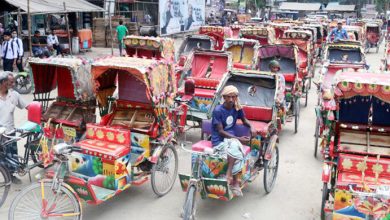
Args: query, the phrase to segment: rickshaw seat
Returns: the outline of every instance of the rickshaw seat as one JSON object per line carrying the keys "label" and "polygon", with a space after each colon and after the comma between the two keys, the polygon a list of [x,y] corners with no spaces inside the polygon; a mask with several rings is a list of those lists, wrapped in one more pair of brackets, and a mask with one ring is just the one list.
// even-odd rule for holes
{"label": "rickshaw seat", "polygon": [[[258,134],[264,137],[265,136],[268,134],[268,131],[270,124],[269,122],[259,121],[249,120],[251,124],[254,128],[257,133]],[[241,126],[241,123],[240,124]]]}
{"label": "rickshaw seat", "polygon": [[87,124],[86,139],[82,141],[76,143],[75,145],[81,148],[83,153],[86,154],[100,157],[106,159],[114,160],[126,155],[130,152],[130,130],[119,129],[103,126],[95,124]]}
{"label": "rickshaw seat", "polygon": [[[340,154],[338,162],[338,172],[337,185],[346,186],[353,183],[357,184],[361,187],[362,179],[362,171],[359,170],[358,165],[359,163],[363,163],[365,160],[365,156],[361,155],[344,154]],[[385,158],[381,158],[377,161],[377,157],[371,156],[373,157],[367,157],[366,162],[367,168],[364,172],[364,181],[368,186],[377,185],[390,185],[390,172],[386,168],[390,166],[390,159]],[[373,166],[378,165],[383,166],[383,171],[379,173],[378,178],[378,182],[376,182],[375,174],[373,170]]]}
{"label": "rickshaw seat", "polygon": [[295,80],[295,74],[293,73],[284,73],[283,75],[285,79],[286,82],[294,82]]}
{"label": "rickshaw seat", "polygon": [[233,65],[234,68],[243,69],[251,69],[251,65],[249,64],[235,63]]}
{"label": "rickshaw seat", "polygon": [[243,109],[245,116],[248,120],[259,121],[263,121],[268,122],[272,120],[273,109],[272,108],[253,106],[243,106]]}
{"label": "rickshaw seat", "polygon": [[212,89],[195,88],[195,94],[193,94],[197,97],[208,98],[214,98],[216,90]]}

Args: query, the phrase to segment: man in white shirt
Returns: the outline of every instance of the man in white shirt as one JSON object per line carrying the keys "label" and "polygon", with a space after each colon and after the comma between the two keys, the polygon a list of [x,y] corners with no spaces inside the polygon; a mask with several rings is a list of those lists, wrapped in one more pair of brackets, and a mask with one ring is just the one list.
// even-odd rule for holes
{"label": "man in white shirt", "polygon": [[24,53],[23,44],[22,40],[18,37],[16,30],[12,31],[12,40],[17,46],[17,59],[16,64],[19,71],[20,72],[24,72],[23,65],[23,59]]}
{"label": "man in white shirt", "polygon": [[16,66],[17,56],[17,45],[11,39],[11,33],[7,31],[5,32],[4,33],[4,41],[2,44],[1,56],[3,60],[3,70],[5,71],[9,71],[13,72],[13,67]]}
{"label": "man in white shirt", "polygon": [[49,35],[47,37],[47,45],[49,49],[50,50],[55,49],[57,51],[57,55],[61,54],[61,51],[58,39],[54,32],[53,28],[49,33]]}
{"label": "man in white shirt", "polygon": [[[28,108],[25,102],[21,97],[19,93],[11,89],[13,83],[9,81],[13,77],[10,77],[11,72],[0,72],[0,126],[5,127],[8,132],[12,131],[15,127],[14,122],[14,113],[16,106],[20,109]],[[14,142],[8,153],[12,154],[16,158],[18,154],[17,149],[17,142]],[[19,179],[12,175],[12,181],[15,183],[22,183]]]}

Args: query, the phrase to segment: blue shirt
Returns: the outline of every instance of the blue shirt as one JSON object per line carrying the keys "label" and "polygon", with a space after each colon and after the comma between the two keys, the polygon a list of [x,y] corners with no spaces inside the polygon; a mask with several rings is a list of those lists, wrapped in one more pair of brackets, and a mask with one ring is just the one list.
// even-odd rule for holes
{"label": "blue shirt", "polygon": [[346,30],[343,27],[340,31],[337,27],[333,29],[329,35],[329,39],[332,36],[334,36],[334,39],[335,41],[340,40],[347,39],[349,38]]}
{"label": "blue shirt", "polygon": [[230,109],[230,110],[226,109],[223,105],[218,105],[214,110],[212,114],[212,128],[211,141],[213,146],[216,146],[222,142],[223,142],[224,138],[219,133],[217,127],[218,124],[222,124],[224,131],[228,132],[233,135],[235,135],[234,132],[234,127],[236,124],[237,119],[242,119],[244,118],[244,114],[241,108],[238,112],[235,108]]}

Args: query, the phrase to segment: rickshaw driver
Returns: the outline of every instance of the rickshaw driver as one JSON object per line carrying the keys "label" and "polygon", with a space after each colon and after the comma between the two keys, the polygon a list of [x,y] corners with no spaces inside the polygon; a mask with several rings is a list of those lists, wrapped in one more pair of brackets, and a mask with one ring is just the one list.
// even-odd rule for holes
{"label": "rickshaw driver", "polygon": [[212,130],[211,141],[215,152],[223,157],[227,157],[228,167],[226,177],[228,183],[231,187],[232,192],[237,196],[242,196],[240,185],[237,174],[241,171],[244,165],[244,152],[242,148],[242,144],[249,144],[251,138],[247,137],[237,137],[234,133],[234,126],[236,125],[237,119],[241,119],[244,125],[250,128],[252,137],[256,135],[256,132],[246,118],[239,102],[238,95],[239,94],[238,90],[235,86],[229,85],[231,86],[226,86],[222,92],[224,103],[215,108],[212,114]]}
{"label": "rickshaw driver", "polygon": [[328,37],[328,41],[331,41],[331,37],[334,36],[334,40],[332,41],[338,42],[336,41],[343,40],[347,40],[349,39],[347,31],[342,27],[342,22],[338,22],[337,25],[337,27],[332,30],[329,34]]}

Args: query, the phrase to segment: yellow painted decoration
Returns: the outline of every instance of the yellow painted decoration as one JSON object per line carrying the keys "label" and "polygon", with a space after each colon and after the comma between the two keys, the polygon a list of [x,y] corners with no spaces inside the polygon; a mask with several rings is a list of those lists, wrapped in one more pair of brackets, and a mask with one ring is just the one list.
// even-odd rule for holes
{"label": "yellow painted decoration", "polygon": [[98,129],[96,132],[96,137],[99,139],[103,139],[104,138],[104,134],[102,130]]}
{"label": "yellow painted decoration", "polygon": [[357,167],[357,170],[363,172],[367,169],[367,167],[366,160],[359,162],[356,167]]}
{"label": "yellow painted decoration", "polygon": [[115,138],[115,136],[113,132],[107,132],[106,137],[107,135],[107,139],[110,141],[113,141]]}
{"label": "yellow painted decoration", "polygon": [[125,142],[125,138],[123,134],[122,133],[118,133],[120,134],[117,134],[117,139],[119,143],[124,143]]}
{"label": "yellow painted decoration", "polygon": [[353,165],[353,164],[351,160],[347,158],[348,159],[344,159],[342,163],[342,167],[345,169],[350,169]]}

